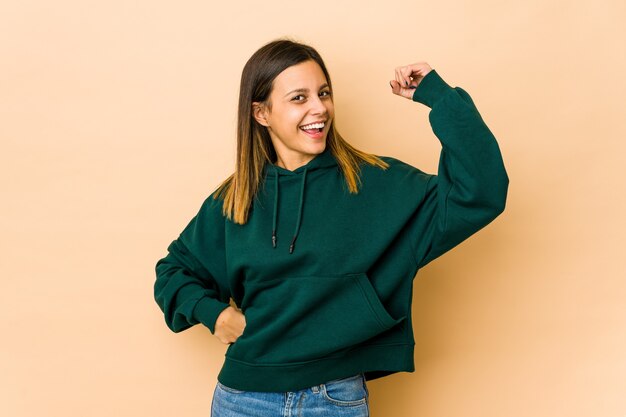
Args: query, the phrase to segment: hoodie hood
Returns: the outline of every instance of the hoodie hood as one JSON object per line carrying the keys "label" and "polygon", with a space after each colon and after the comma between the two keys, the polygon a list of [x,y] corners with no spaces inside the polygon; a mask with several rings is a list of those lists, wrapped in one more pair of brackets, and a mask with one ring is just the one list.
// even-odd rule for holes
{"label": "hoodie hood", "polygon": [[298,214],[291,243],[289,249],[289,254],[293,253],[298,235],[300,227],[303,208],[307,173],[315,170],[332,168],[338,166],[337,162],[333,155],[329,146],[327,145],[324,151],[316,156],[306,164],[292,171],[281,167],[273,163],[269,162],[264,166],[263,171],[264,178],[274,182],[274,190],[273,219],[272,242],[273,247],[277,248],[277,225],[279,185],[279,176],[301,176],[301,182],[300,195],[298,209]]}

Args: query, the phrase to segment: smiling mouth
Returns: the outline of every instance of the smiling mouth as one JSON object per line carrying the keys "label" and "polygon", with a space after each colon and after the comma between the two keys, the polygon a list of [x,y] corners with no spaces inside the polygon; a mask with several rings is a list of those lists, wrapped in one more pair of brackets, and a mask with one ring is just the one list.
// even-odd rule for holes
{"label": "smiling mouth", "polygon": [[[319,133],[323,132],[325,128],[329,125],[329,121],[330,120],[326,119],[324,120],[320,120],[312,122],[299,126],[300,129],[308,133]],[[320,128],[314,128],[304,129],[304,127],[314,125],[318,125],[320,124],[323,126]]]}
{"label": "smiling mouth", "polygon": [[326,127],[328,126],[327,121],[323,122],[319,122],[319,123],[323,123],[323,126],[320,128],[314,128],[304,129],[304,127],[303,126],[311,125],[317,123],[310,123],[306,125],[301,126],[300,129],[307,133],[319,133],[323,132]]}
{"label": "smiling mouth", "polygon": [[320,133],[325,129],[323,128],[317,128],[309,129],[305,129],[301,127],[299,128],[305,132],[310,133]]}

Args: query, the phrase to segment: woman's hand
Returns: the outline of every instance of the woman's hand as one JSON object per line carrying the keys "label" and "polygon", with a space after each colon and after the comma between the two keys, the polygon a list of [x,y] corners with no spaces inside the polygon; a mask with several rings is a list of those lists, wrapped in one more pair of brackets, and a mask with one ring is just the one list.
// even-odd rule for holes
{"label": "woman's hand", "polygon": [[395,80],[390,81],[393,93],[411,100],[415,90],[421,81],[432,69],[425,61],[395,68]]}
{"label": "woman's hand", "polygon": [[232,306],[229,306],[220,313],[216,320],[214,335],[224,344],[229,344],[234,343],[243,332],[246,325],[245,316],[237,309]]}

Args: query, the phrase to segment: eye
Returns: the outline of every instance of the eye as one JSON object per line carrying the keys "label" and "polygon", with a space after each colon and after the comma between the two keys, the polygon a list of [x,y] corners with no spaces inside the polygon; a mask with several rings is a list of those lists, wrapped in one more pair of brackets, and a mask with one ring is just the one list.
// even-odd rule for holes
{"label": "eye", "polygon": [[[326,97],[331,95],[331,92],[327,90],[320,93],[321,95],[325,95],[322,97]],[[306,97],[303,95],[297,95],[292,98],[292,101],[303,101],[301,100],[295,100],[299,97]]]}

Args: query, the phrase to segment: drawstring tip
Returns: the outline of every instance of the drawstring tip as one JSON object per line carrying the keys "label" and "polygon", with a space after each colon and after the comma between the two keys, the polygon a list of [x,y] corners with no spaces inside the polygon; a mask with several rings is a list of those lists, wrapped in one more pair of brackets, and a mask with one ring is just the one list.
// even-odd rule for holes
{"label": "drawstring tip", "polygon": [[294,248],[296,239],[297,236],[294,236],[294,238],[292,240],[289,251],[290,254],[293,253]]}
{"label": "drawstring tip", "polygon": [[293,243],[292,245],[291,243],[289,252],[290,254],[293,253],[294,247]]}
{"label": "drawstring tip", "polygon": [[273,248],[276,248],[276,238],[275,231],[272,236],[272,242]]}

